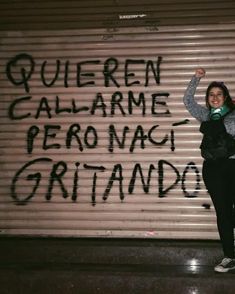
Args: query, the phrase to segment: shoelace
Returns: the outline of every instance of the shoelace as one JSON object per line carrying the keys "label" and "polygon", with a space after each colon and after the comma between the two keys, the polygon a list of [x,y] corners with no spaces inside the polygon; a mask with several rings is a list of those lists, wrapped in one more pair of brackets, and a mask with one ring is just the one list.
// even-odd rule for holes
{"label": "shoelace", "polygon": [[232,261],[234,260],[230,258],[224,258],[221,263],[221,265],[225,266],[231,262]]}

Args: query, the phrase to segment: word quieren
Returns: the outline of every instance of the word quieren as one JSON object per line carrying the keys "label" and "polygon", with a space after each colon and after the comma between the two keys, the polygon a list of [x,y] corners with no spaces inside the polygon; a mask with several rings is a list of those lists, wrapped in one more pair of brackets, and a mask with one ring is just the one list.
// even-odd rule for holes
{"label": "word quieren", "polygon": [[[69,87],[70,74],[71,70],[76,72],[76,83],[77,87],[94,86],[96,85],[95,78],[95,73],[85,69],[84,71],[84,67],[102,64],[102,60],[90,60],[84,61],[71,65],[69,60],[65,61],[62,69],[62,60],[56,60],[56,68],[54,72],[54,77],[50,81],[46,78],[48,61],[43,61],[42,64],[37,64],[40,68],[40,80],[45,87],[50,87],[54,85],[58,79],[62,77],[65,89]],[[36,63],[33,57],[29,54],[23,53],[15,56],[14,58],[10,59],[6,66],[6,73],[9,81],[10,81],[15,85],[23,85],[26,92],[29,93],[30,89],[30,81],[34,73]],[[162,56],[158,56],[157,61],[138,59],[126,59],[124,63],[123,73],[124,85],[127,87],[141,83],[139,80],[135,79],[135,73],[129,68],[133,65],[142,65],[145,72],[145,80],[144,85],[146,88],[149,84],[149,79],[150,75],[154,77],[156,84],[160,84],[160,65],[162,60]],[[104,61],[102,73],[104,80],[104,86],[107,87],[113,86],[120,87],[120,83],[114,75],[120,68],[119,62],[116,58],[110,57]],[[15,69],[19,69],[19,73],[16,73]],[[90,80],[86,81],[88,77]]]}

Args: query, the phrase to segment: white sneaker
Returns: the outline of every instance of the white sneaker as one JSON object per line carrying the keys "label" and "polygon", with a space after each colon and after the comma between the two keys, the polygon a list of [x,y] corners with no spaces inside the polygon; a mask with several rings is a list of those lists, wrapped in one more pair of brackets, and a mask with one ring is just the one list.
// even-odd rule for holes
{"label": "white sneaker", "polygon": [[235,268],[235,259],[227,258],[223,258],[223,260],[219,264],[214,267],[214,269],[216,272],[220,272],[222,273],[227,272],[231,270],[234,270]]}

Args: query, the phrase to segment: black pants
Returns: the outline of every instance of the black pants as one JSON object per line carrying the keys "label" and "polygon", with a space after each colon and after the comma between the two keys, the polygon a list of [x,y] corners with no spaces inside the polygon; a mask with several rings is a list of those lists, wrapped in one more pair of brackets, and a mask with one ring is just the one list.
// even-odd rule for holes
{"label": "black pants", "polygon": [[223,249],[224,256],[234,258],[234,215],[235,193],[235,159],[224,159],[226,160],[210,161],[204,161],[202,173],[204,182],[207,189],[211,197],[214,206],[216,211],[218,229]]}

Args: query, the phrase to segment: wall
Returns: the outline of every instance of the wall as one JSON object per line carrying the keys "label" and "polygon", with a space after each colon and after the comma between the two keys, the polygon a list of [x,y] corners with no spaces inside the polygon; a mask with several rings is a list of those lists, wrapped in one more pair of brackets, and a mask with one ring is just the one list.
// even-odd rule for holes
{"label": "wall", "polygon": [[[18,14],[19,28],[11,27],[11,22],[6,20],[4,29],[0,32],[0,150],[0,229],[2,235],[27,235],[166,238],[191,238],[218,239],[213,206],[202,181],[201,170],[202,161],[199,149],[201,137],[198,123],[188,114],[182,102],[184,92],[197,66],[204,66],[208,75],[201,82],[197,92],[197,101],[203,105],[205,89],[211,80],[223,80],[234,96],[234,40],[235,24],[160,25],[152,24],[133,27],[111,26],[104,28],[45,29],[45,23],[41,21],[42,29],[33,22],[31,27],[26,30],[27,19],[24,23]],[[23,1],[13,1],[15,10]]]}
{"label": "wall", "polygon": [[232,0],[186,0],[97,0],[66,0],[42,0],[38,1],[34,0],[0,0],[0,30],[16,30],[65,29],[92,28],[133,27],[175,25],[216,24],[214,23],[234,23],[235,19],[235,2]]}

